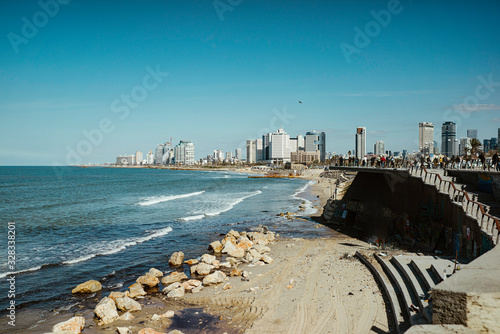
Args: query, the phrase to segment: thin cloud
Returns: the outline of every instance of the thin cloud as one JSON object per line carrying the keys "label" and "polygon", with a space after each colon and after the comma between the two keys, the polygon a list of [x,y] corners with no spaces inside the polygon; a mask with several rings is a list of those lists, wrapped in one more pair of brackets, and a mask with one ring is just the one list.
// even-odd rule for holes
{"label": "thin cloud", "polygon": [[500,122],[500,118],[496,118],[489,121],[493,122]]}
{"label": "thin cloud", "polygon": [[500,105],[490,104],[457,104],[453,106],[454,109],[463,113],[468,113],[470,114],[479,112],[483,111],[494,110],[500,110]]}

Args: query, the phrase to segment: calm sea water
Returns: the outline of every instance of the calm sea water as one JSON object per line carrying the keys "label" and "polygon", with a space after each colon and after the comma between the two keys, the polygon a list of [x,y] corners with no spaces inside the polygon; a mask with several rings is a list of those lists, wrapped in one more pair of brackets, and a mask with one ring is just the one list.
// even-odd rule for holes
{"label": "calm sea water", "polygon": [[0,199],[2,203],[2,251],[4,255],[0,256],[0,300],[4,314],[9,301],[7,297],[8,285],[6,279],[11,271],[7,264],[7,222],[15,222],[16,230],[16,305],[21,309],[31,307],[68,310],[71,306],[82,301],[80,296],[72,296],[70,291],[75,285],[90,279],[100,280],[104,287],[104,291],[124,289],[151,267],[168,270],[168,256],[175,251],[182,250],[188,258],[198,257],[206,251],[209,242],[220,238],[220,234],[233,229],[241,230],[263,224],[286,236],[305,236],[316,233],[309,224],[296,220],[291,222],[275,215],[280,212],[297,210],[309,181],[294,179],[255,179],[243,174],[226,172],[181,171],[146,169],[85,168],[71,167],[0,167]]}

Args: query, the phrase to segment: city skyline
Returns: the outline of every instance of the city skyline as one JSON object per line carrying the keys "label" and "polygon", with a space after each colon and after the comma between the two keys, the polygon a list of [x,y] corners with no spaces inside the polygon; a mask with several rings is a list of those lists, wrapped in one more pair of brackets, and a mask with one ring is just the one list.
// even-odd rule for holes
{"label": "city skyline", "polygon": [[[401,1],[387,18],[388,2],[346,2],[242,2],[221,14],[211,2],[153,1],[143,4],[132,1],[99,4],[99,11],[91,2],[75,1],[59,4],[55,14],[37,1],[5,2],[0,17],[1,53],[0,88],[4,93],[0,99],[0,165],[67,165],[68,155],[83,164],[109,162],[120,153],[147,152],[172,137],[177,141],[187,139],[196,144],[196,160],[211,153],[214,147],[233,152],[236,147],[246,151],[246,138],[258,138],[283,126],[289,133],[326,132],[326,151],[343,153],[353,149],[353,129],[360,125],[367,126],[367,144],[370,149],[376,140],[385,141],[385,148],[395,151],[420,149],[415,124],[425,121],[434,124],[436,130],[445,121],[457,122],[456,138],[466,137],[467,129],[477,129],[480,140],[496,137],[500,122],[500,45],[494,32],[498,29],[496,14],[500,9],[500,3],[481,4],[462,1],[452,3]],[[365,32],[367,26],[378,27],[376,32]],[[44,14],[48,22],[37,22]]]}

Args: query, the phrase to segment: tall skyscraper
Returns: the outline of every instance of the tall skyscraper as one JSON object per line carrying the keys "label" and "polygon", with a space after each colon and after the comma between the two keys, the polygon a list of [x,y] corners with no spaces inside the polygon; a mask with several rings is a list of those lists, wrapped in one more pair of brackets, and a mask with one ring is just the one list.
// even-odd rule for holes
{"label": "tall skyscraper", "polygon": [[472,138],[466,137],[460,139],[459,150],[459,154],[462,156],[468,154],[466,155],[470,155],[471,143]]}
{"label": "tall skyscraper", "polygon": [[479,130],[475,129],[468,129],[467,132],[467,137],[473,139],[477,139],[477,131]]}
{"label": "tall skyscraper", "polygon": [[163,144],[158,144],[155,151],[154,162],[156,164],[162,164],[163,161],[162,161],[165,145]]}
{"label": "tall skyscraper", "polygon": [[139,151],[137,151],[135,155],[135,160],[137,165],[138,165],[142,164],[143,160],[143,153]]}
{"label": "tall skyscraper", "polygon": [[385,142],[383,141],[376,141],[376,143],[374,145],[374,154],[376,155],[380,155],[385,153]]}
{"label": "tall skyscraper", "polygon": [[486,154],[490,149],[491,151],[491,140],[489,139],[484,139],[483,142],[483,150]]}
{"label": "tall skyscraper", "polygon": [[264,160],[263,155],[263,140],[261,139],[256,139],[256,162],[259,162]]}
{"label": "tall skyscraper", "polygon": [[149,166],[150,165],[154,164],[154,155],[152,151],[150,150],[147,154],[146,158],[146,162]]}
{"label": "tall skyscraper", "polygon": [[366,128],[364,127],[358,127],[355,136],[355,155],[358,159],[362,159],[366,154]]}
{"label": "tall skyscraper", "polygon": [[182,141],[182,140],[175,146],[174,151],[175,163],[177,164],[190,165],[194,164],[194,144],[190,141]]}
{"label": "tall skyscraper", "polygon": [[420,122],[422,123],[419,123],[419,151],[422,152],[426,152],[427,154],[432,153],[431,148],[433,147],[434,135],[434,127],[433,123],[424,122]]}
{"label": "tall skyscraper", "polygon": [[290,137],[284,130],[280,128],[274,133],[270,133],[269,148],[269,157],[271,160],[290,161],[291,157]]}
{"label": "tall skyscraper", "polygon": [[326,136],[325,132],[318,132],[314,131],[312,132],[307,132],[304,138],[304,148],[306,152],[314,152],[318,150],[320,151],[320,158],[321,162],[325,162],[326,148]]}
{"label": "tall skyscraper", "polygon": [[492,137],[490,141],[490,146],[492,150],[498,150],[498,139],[496,137]]}
{"label": "tall skyscraper", "polygon": [[456,138],[456,123],[448,121],[443,123],[442,128],[442,140],[441,147],[442,145],[441,153],[449,157],[453,156],[458,154],[458,142]]}
{"label": "tall skyscraper", "polygon": [[241,161],[242,159],[242,152],[241,148],[237,148],[235,151],[235,157],[236,159]]}
{"label": "tall skyscraper", "polygon": [[[304,136],[300,134],[298,135],[297,136],[297,150],[305,150],[305,143]],[[499,137],[500,135],[500,128],[499,130]]]}

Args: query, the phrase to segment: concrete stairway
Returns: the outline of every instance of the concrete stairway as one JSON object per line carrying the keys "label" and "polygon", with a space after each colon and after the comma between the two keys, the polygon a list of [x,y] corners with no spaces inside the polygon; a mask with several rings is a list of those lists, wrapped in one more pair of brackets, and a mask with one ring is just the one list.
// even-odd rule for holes
{"label": "concrete stairway", "polygon": [[[454,267],[454,262],[450,259],[442,258],[431,256],[383,256],[382,253],[372,255],[372,257],[357,253],[357,257],[361,259],[368,267],[372,272],[384,291],[389,302],[391,312],[394,316],[394,325],[398,333],[402,333],[410,327],[414,325],[427,324],[432,323],[432,306],[430,302],[430,292],[434,286],[444,280],[452,274]],[[463,264],[459,264],[463,268]]]}

